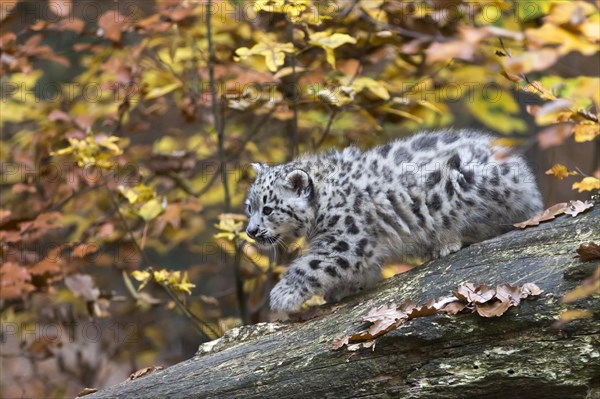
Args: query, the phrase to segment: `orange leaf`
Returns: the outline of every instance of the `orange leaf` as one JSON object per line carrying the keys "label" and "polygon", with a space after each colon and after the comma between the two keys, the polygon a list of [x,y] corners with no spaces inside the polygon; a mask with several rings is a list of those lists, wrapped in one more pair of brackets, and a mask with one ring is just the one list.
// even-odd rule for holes
{"label": "orange leaf", "polygon": [[568,205],[567,203],[560,203],[555,205],[554,205],[538,214],[525,221],[518,223],[514,224],[514,226],[523,229],[529,226],[535,226],[540,224],[540,222],[546,221],[554,219],[557,215],[562,214],[567,209]]}
{"label": "orange leaf", "polygon": [[561,164],[556,164],[550,169],[545,172],[545,174],[550,175],[552,175],[561,180],[570,175],[577,175],[577,172],[568,170],[567,167]]}

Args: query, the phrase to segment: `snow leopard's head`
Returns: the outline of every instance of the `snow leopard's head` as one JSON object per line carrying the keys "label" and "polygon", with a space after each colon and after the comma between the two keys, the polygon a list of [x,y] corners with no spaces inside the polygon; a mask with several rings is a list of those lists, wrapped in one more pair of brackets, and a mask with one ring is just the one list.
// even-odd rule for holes
{"label": "snow leopard's head", "polygon": [[265,246],[273,245],[286,242],[306,235],[308,228],[313,222],[315,215],[314,203],[315,193],[313,181],[308,173],[289,164],[270,167],[264,164],[251,164],[257,172],[256,178],[249,190],[245,204],[249,222],[246,231],[248,235],[256,240],[258,244]]}

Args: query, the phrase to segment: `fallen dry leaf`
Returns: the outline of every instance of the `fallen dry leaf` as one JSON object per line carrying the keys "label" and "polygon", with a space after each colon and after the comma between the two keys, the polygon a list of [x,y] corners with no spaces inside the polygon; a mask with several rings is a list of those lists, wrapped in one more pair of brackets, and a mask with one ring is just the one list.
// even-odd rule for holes
{"label": "fallen dry leaf", "polygon": [[81,397],[94,393],[98,391],[98,389],[92,388],[85,388],[80,392],[78,393],[77,397]]}
{"label": "fallen dry leaf", "polygon": [[587,210],[591,208],[595,205],[591,202],[587,201],[583,202],[579,200],[575,200],[577,201],[570,201],[569,205],[567,210],[565,210],[565,214],[568,214],[573,216],[574,217]]}
{"label": "fallen dry leaf", "polygon": [[133,380],[150,374],[155,372],[156,371],[161,370],[164,368],[161,366],[149,366],[136,371],[129,376],[128,380]]}
{"label": "fallen dry leaf", "polygon": [[533,283],[526,283],[522,286],[521,299],[527,298],[525,297],[530,296],[535,296],[539,295],[544,291],[535,284]]}
{"label": "fallen dry leaf", "polygon": [[511,307],[512,305],[510,301],[505,302],[499,301],[487,303],[480,303],[476,304],[475,309],[480,316],[485,317],[496,317],[500,316],[505,313],[507,309]]}
{"label": "fallen dry leaf", "polygon": [[568,203],[558,203],[525,221],[513,224],[513,226],[523,229],[530,226],[536,226],[540,224],[540,222],[546,221],[554,219],[558,215],[564,213],[568,206]]}
{"label": "fallen dry leaf", "polygon": [[401,317],[401,313],[396,309],[396,305],[392,304],[387,304],[370,310],[367,315],[363,317],[363,320],[369,322],[375,322],[383,320],[388,319],[396,320]]}
{"label": "fallen dry leaf", "polygon": [[457,293],[460,295],[459,299],[465,300],[469,302],[478,303],[483,303],[488,301],[493,298],[495,294],[495,290],[491,288],[484,284],[480,286],[476,287],[471,283],[465,283],[458,287]]}
{"label": "fallen dry leaf", "polygon": [[456,301],[447,304],[442,308],[440,310],[445,313],[450,315],[454,315],[458,313],[459,313],[465,309],[467,305],[462,302]]}
{"label": "fallen dry leaf", "polygon": [[580,245],[578,249],[576,250],[581,260],[585,262],[597,259],[600,259],[600,245],[593,242],[589,242]]}
{"label": "fallen dry leaf", "polygon": [[475,311],[482,317],[498,317],[505,313],[508,308],[518,305],[524,297],[540,295],[543,291],[535,284],[527,283],[522,286],[515,286],[508,284],[503,284],[493,288],[485,284],[477,285],[467,282],[460,285],[457,290],[452,291],[453,296],[441,297],[436,300],[430,300],[422,306],[415,306],[411,301],[407,301],[398,307],[393,304],[387,304],[370,310],[361,320],[372,323],[368,329],[354,334],[334,339],[330,348],[336,350],[346,345],[349,351],[356,351],[362,348],[368,348],[375,338],[394,330],[403,324],[413,319],[438,314],[454,315],[466,310]]}
{"label": "fallen dry leaf", "polygon": [[345,336],[341,338],[335,338],[332,343],[332,346],[331,346],[333,350],[336,350],[349,343],[349,336]]}
{"label": "fallen dry leaf", "polygon": [[520,303],[522,291],[522,287],[514,286],[508,284],[504,284],[496,287],[496,298],[502,302],[507,302],[515,306]]}

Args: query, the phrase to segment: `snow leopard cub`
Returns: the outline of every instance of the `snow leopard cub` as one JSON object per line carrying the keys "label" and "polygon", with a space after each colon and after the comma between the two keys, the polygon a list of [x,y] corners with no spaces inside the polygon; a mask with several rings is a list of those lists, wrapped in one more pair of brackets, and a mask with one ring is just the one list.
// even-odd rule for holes
{"label": "snow leopard cub", "polygon": [[532,174],[522,158],[494,145],[492,136],[468,130],[450,130],[422,133],[361,152],[357,147],[350,147],[340,152],[334,150],[314,155],[305,155],[290,163],[276,166],[253,164],[258,173],[255,181],[249,190],[245,206],[250,220],[246,232],[262,246],[275,245],[305,236],[309,249],[294,261],[270,294],[270,305],[273,310],[295,311],[312,295],[324,295],[327,301],[335,301],[371,286],[379,280],[381,268],[384,262],[414,257],[432,259],[458,251],[463,245],[481,241],[508,231],[513,223],[527,219],[542,209],[542,200]]}

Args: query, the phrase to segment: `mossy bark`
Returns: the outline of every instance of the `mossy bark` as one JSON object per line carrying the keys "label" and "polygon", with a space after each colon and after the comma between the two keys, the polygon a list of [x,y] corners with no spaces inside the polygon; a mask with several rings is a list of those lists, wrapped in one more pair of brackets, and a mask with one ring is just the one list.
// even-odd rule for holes
{"label": "mossy bark", "polygon": [[[221,339],[202,345],[196,357],[153,374],[115,386],[87,397],[92,398],[287,398],[297,397],[318,398],[487,398],[600,398],[600,311],[597,297],[573,304],[593,310],[593,318],[572,322],[560,330],[552,327],[562,309],[561,296],[593,272],[598,262],[582,262],[575,253],[581,243],[600,240],[600,207],[597,203],[595,209],[574,218],[566,215],[536,227],[510,233],[475,245],[387,280],[371,291],[325,308],[323,314],[311,320],[293,323],[264,323],[232,330]],[[434,297],[446,296],[462,282],[485,283],[489,285],[535,283],[545,291],[541,296],[526,300],[500,317],[489,319],[474,314],[440,315],[413,320],[378,339],[374,347],[351,352],[343,348],[337,351],[330,350],[333,339],[360,330],[363,325],[358,321],[373,307],[392,302],[399,304],[409,299],[418,304]]]}

